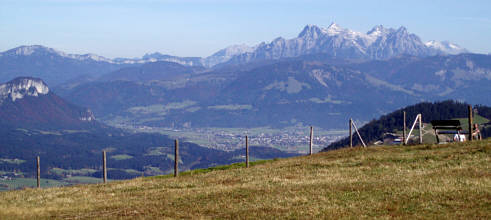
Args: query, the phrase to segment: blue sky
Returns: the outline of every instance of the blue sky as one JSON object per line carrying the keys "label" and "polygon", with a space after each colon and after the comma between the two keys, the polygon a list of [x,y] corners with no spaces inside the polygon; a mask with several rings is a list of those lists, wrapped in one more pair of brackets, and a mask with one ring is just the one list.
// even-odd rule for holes
{"label": "blue sky", "polygon": [[447,40],[460,45],[474,52],[483,53],[491,53],[491,1],[485,0],[432,0],[390,1],[386,0],[374,1],[330,1],[301,0],[294,1],[254,0],[61,0],[0,0],[0,52],[22,45],[40,44],[70,53],[93,53],[108,57],[139,57],[146,53],[155,52],[180,56],[207,56],[229,45],[238,44],[254,45],[264,41],[268,42],[277,37],[294,38],[306,24],[313,24],[325,27],[334,22],[344,27],[365,33],[377,24],[395,28],[402,26],[421,37],[423,41],[434,40]]}

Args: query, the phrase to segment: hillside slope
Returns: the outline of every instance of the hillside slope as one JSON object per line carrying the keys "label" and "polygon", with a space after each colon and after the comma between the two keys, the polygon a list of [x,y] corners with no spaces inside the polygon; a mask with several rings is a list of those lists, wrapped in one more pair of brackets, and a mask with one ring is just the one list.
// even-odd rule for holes
{"label": "hillside slope", "polygon": [[254,218],[264,219],[275,218],[345,218],[349,217],[388,218],[429,218],[446,219],[491,218],[491,168],[489,162],[491,158],[491,139],[485,141],[443,145],[425,145],[406,147],[379,147],[343,149],[316,154],[310,157],[299,157],[279,160],[256,165],[248,169],[243,168],[223,170],[216,169],[210,172],[194,171],[178,178],[158,177],[140,178],[132,180],[112,182],[106,185],[99,184],[37,190],[30,189],[0,193],[0,218],[28,218],[136,218],[140,217],[167,218]]}

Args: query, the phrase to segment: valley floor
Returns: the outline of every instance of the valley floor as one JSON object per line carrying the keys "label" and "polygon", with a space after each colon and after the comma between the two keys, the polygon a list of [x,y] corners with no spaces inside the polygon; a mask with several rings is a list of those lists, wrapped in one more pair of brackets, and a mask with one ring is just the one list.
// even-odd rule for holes
{"label": "valley floor", "polygon": [[262,219],[295,218],[305,219],[318,218],[410,218],[467,219],[472,218],[491,219],[491,139],[482,141],[441,145],[391,146],[345,149],[294,158],[275,160],[257,164],[248,169],[237,166],[226,166],[209,172],[204,170],[191,171],[177,178],[166,176],[139,178],[132,180],[111,182],[107,184],[80,185],[68,187],[0,192],[0,219],[19,218],[27,219],[40,218],[135,218],[143,217],[152,218],[255,218]]}
{"label": "valley floor", "polygon": [[[180,139],[197,144],[202,146],[220,150],[231,151],[244,148],[244,136],[248,135],[250,143],[254,145],[271,147],[279,149],[283,151],[298,153],[307,153],[308,149],[310,128],[307,126],[294,126],[282,128],[259,127],[251,128],[228,128],[210,127],[188,128],[182,128],[178,130],[171,128],[160,127],[138,126],[127,124],[117,121],[111,121],[109,120],[104,122],[112,126],[136,132],[154,132],[167,135],[172,138]],[[335,129],[331,130],[326,130],[315,126],[314,144],[313,149],[316,152],[320,151],[326,146],[335,141],[339,140],[347,134],[348,130]]]}

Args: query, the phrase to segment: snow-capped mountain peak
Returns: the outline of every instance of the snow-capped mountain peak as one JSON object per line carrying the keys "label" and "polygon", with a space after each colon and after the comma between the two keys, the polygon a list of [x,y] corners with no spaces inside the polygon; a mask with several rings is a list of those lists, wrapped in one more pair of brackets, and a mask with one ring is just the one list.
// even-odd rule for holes
{"label": "snow-capped mountain peak", "polygon": [[[333,22],[326,30],[326,33],[327,37],[335,37],[344,39],[352,42],[359,41],[371,41],[367,35],[362,33],[358,32],[345,28],[342,27],[336,23]],[[359,44],[357,43],[351,43],[354,44]]]}
{"label": "snow-capped mountain peak", "polygon": [[327,30],[323,28],[321,28],[315,25],[306,25],[303,30],[299,33],[298,38],[307,38],[316,39],[320,36],[327,34]]}
{"label": "snow-capped mountain peak", "polygon": [[27,46],[20,46],[16,48],[9,50],[5,52],[6,55],[17,56],[27,56],[31,55],[35,53],[46,53],[59,54],[63,54],[64,56],[64,53],[51,48],[46,47],[39,45],[31,45]]}
{"label": "snow-capped mountain peak", "polygon": [[204,66],[211,67],[216,65],[222,63],[229,61],[232,57],[247,53],[253,52],[256,48],[257,47],[251,47],[247,45],[243,44],[239,44],[241,45],[233,45],[223,49],[203,59],[202,58],[202,63]]}
{"label": "snow-capped mountain peak", "polygon": [[369,31],[368,30],[367,35],[377,37],[385,35],[391,32],[394,32],[395,30],[391,28],[390,29],[386,28],[385,27],[381,25],[378,25],[374,27]]}
{"label": "snow-capped mountain peak", "polygon": [[349,31],[349,30],[343,28],[337,24],[333,22],[334,23],[331,23],[327,29],[327,34],[331,36],[336,35]]}
{"label": "snow-capped mountain peak", "polygon": [[18,55],[23,55],[25,56],[33,54],[36,50],[44,48],[43,47],[38,45],[34,45],[32,46],[26,46],[20,47],[13,49],[13,54]]}
{"label": "snow-capped mountain peak", "polygon": [[447,54],[452,54],[467,53],[468,51],[464,48],[459,46],[459,45],[445,41],[440,42],[440,41],[431,40],[431,41],[426,42],[425,45],[429,48],[441,51]]}
{"label": "snow-capped mountain peak", "polygon": [[101,62],[105,62],[114,63],[111,59],[96,55],[91,53],[82,55],[76,54],[68,54],[61,51],[55,50],[55,49],[39,45],[29,45],[27,46],[21,46],[7,51],[1,54],[3,55],[12,56],[21,56],[44,55],[53,55],[82,61],[87,60],[91,60]]}
{"label": "snow-capped mountain peak", "polygon": [[407,33],[407,28],[403,26],[401,26],[401,28],[400,26],[398,30],[397,28],[397,32],[406,33]]}
{"label": "snow-capped mountain peak", "polygon": [[114,63],[113,60],[110,59],[105,57],[94,54],[89,53],[89,54],[80,55],[70,54],[65,55],[65,57],[68,57],[80,60],[92,60],[94,61]]}
{"label": "snow-capped mountain peak", "polygon": [[238,45],[233,45],[226,48],[222,50],[225,54],[230,56],[242,53],[251,52],[254,50],[254,47],[251,47],[245,44],[242,44]]}

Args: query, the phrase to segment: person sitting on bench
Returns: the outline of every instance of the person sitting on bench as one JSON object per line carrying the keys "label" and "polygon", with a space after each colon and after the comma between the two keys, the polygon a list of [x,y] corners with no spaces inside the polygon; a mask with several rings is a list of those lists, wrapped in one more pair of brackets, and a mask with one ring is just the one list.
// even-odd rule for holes
{"label": "person sitting on bench", "polygon": [[465,142],[466,140],[466,139],[465,135],[460,133],[461,131],[462,130],[458,130],[458,131],[454,136],[453,140],[455,141],[453,142]]}
{"label": "person sitting on bench", "polygon": [[475,140],[482,140],[481,134],[479,129],[479,125],[476,123],[475,122],[472,135]]}

